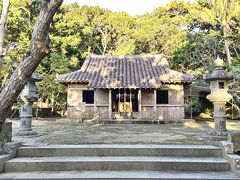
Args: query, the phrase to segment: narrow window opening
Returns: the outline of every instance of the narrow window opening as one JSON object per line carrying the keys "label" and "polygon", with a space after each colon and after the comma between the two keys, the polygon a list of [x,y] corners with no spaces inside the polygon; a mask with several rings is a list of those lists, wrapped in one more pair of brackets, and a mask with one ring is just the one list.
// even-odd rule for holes
{"label": "narrow window opening", "polygon": [[224,89],[225,84],[223,83],[225,82],[219,82],[219,89]]}
{"label": "narrow window opening", "polygon": [[168,104],[168,90],[158,90],[157,93],[157,99],[156,97],[157,101],[157,104]]}
{"label": "narrow window opening", "polygon": [[94,91],[92,90],[83,90],[83,94],[82,101],[86,103],[87,104],[94,104]]}

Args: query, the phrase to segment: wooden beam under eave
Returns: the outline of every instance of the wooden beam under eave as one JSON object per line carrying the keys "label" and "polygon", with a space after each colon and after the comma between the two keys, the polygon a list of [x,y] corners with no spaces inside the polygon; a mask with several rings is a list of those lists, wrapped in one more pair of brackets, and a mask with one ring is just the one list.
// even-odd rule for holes
{"label": "wooden beam under eave", "polygon": [[112,119],[112,92],[110,88],[109,91],[109,119]]}

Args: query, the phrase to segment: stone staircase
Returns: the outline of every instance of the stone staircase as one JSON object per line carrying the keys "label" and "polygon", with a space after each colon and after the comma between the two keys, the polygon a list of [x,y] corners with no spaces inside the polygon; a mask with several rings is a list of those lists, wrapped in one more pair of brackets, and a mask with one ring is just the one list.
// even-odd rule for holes
{"label": "stone staircase", "polygon": [[37,147],[22,147],[18,149],[18,157],[10,160],[5,163],[5,172],[0,175],[0,179],[57,179],[142,179],[238,179],[235,175],[230,172],[230,166],[228,162],[221,157],[221,149],[217,147],[209,145],[126,145],[122,144],[108,145],[53,145]]}

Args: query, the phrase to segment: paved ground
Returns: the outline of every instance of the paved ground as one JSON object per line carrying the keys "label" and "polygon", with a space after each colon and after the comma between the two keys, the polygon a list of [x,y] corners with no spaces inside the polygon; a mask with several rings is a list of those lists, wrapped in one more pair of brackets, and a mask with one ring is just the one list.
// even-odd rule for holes
{"label": "paved ground", "polygon": [[[212,144],[212,142],[207,142],[201,139],[201,134],[207,133],[213,126],[213,122],[206,121],[190,122],[186,122],[182,124],[122,124],[100,125],[102,124],[94,125],[89,125],[73,122],[64,122],[57,120],[48,120],[33,120],[33,129],[39,133],[39,136],[29,137],[20,137],[13,135],[13,141],[20,141],[29,144],[43,143],[44,144],[68,144],[113,143],[138,143],[173,144]],[[228,121],[227,125],[230,132],[240,132],[240,125],[239,121]],[[13,133],[15,134],[18,129],[20,121],[18,120],[12,120],[13,124]]]}

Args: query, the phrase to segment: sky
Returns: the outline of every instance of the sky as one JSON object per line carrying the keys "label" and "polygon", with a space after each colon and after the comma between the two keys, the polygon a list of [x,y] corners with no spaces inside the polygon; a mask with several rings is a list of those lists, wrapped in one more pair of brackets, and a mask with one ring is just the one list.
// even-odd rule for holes
{"label": "sky", "polygon": [[[127,12],[131,15],[138,15],[143,14],[147,12],[151,12],[158,7],[166,4],[174,0],[64,0],[64,4],[68,4],[70,3],[77,2],[80,6],[87,5],[95,6],[99,6],[105,9],[108,9],[112,11],[123,11]],[[187,1],[197,1],[195,0],[184,0]]]}

